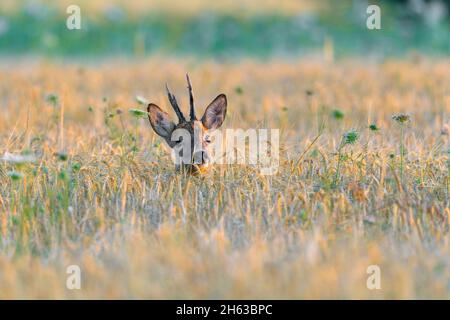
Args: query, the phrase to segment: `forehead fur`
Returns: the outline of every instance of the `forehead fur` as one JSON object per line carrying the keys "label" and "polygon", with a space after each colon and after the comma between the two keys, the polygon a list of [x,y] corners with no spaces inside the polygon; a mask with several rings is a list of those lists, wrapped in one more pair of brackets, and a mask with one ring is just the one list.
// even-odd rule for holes
{"label": "forehead fur", "polygon": [[176,125],[176,129],[183,129],[187,130],[191,133],[193,133],[194,129],[194,125],[197,125],[201,127],[202,129],[202,131],[206,131],[206,129],[203,125],[201,121],[197,120],[193,121],[188,121],[180,123]]}

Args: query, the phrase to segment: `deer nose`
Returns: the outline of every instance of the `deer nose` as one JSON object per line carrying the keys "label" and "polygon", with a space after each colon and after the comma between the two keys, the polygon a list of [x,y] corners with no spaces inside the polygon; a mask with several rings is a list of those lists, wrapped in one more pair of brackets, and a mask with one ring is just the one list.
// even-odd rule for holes
{"label": "deer nose", "polygon": [[198,151],[194,153],[193,159],[193,163],[196,164],[205,164],[209,163],[209,159],[208,154],[204,151]]}

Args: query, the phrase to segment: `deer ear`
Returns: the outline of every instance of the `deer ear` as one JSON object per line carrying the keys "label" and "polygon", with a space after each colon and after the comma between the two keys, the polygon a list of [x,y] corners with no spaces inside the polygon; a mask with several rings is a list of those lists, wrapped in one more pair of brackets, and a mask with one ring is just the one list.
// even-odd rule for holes
{"label": "deer ear", "polygon": [[175,125],[170,119],[168,114],[160,109],[156,104],[150,103],[147,108],[149,120],[152,127],[157,134],[165,139],[170,141],[171,135],[175,127]]}
{"label": "deer ear", "polygon": [[209,129],[214,130],[218,128],[222,125],[226,115],[227,105],[227,99],[225,94],[220,94],[212,101],[206,109],[204,114],[201,120],[205,128]]}

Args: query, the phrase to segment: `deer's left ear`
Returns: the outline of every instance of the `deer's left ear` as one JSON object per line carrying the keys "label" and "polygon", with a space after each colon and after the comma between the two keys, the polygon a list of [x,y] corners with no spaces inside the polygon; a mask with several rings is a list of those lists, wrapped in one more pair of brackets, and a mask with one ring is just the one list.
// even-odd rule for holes
{"label": "deer's left ear", "polygon": [[160,109],[156,104],[150,103],[147,108],[149,120],[154,131],[159,135],[164,138],[168,141],[170,141],[171,135],[175,128],[175,124],[171,121],[168,114]]}
{"label": "deer's left ear", "polygon": [[227,99],[225,94],[220,94],[212,101],[206,109],[204,114],[201,120],[204,127],[210,130],[214,130],[218,128],[222,125],[226,115],[227,105]]}

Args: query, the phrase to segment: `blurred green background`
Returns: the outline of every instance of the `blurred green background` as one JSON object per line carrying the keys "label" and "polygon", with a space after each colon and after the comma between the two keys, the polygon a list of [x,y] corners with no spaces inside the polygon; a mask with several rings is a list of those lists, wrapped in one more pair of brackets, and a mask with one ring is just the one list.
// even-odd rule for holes
{"label": "blurred green background", "polygon": [[[332,51],[334,56],[363,55],[378,58],[408,53],[414,51],[429,55],[448,55],[450,51],[450,36],[449,1],[437,0],[372,1],[328,0],[317,1],[269,0],[254,1],[244,0],[213,1],[194,0],[181,2],[173,1],[123,1],[119,0],[75,1],[18,1],[0,0],[0,56],[30,55],[59,56],[65,57],[84,56],[101,57],[117,55],[131,57],[158,54],[177,56],[183,55],[220,58],[253,57],[291,57],[325,50]],[[378,4],[381,9],[381,30],[368,30],[366,26],[368,4]],[[71,4],[78,4],[81,10],[81,30],[68,30],[66,26],[67,8]]]}

